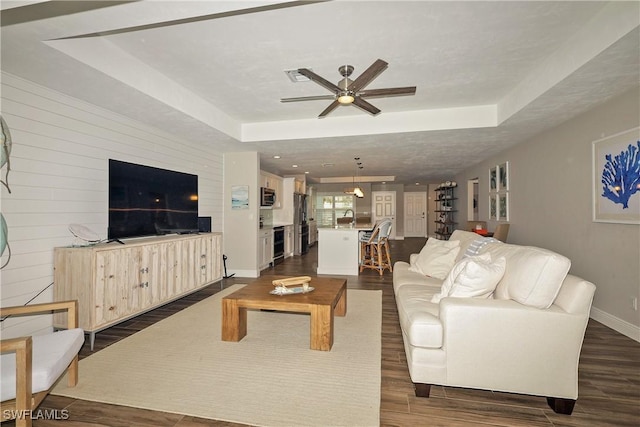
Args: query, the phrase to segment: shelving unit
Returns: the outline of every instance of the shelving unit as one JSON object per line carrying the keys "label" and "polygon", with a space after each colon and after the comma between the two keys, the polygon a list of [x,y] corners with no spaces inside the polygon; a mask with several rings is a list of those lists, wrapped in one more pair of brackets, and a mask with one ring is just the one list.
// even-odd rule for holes
{"label": "shelving unit", "polygon": [[437,238],[441,240],[448,240],[454,229],[457,223],[454,220],[455,206],[457,198],[456,199],[454,193],[455,187],[453,186],[443,186],[435,190],[437,195],[436,202],[437,203],[435,212],[437,217],[435,221],[436,225],[436,229],[435,233]]}

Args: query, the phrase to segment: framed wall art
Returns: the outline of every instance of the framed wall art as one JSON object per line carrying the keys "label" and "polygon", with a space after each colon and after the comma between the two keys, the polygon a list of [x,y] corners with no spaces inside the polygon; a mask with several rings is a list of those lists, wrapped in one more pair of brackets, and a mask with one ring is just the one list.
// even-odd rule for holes
{"label": "framed wall art", "polygon": [[505,162],[490,168],[489,174],[490,182],[490,193],[489,191],[490,201],[489,205],[490,209],[490,220],[503,221],[508,221],[509,219],[509,166],[509,162],[505,160]]}
{"label": "framed wall art", "polygon": [[597,140],[592,143],[593,167],[592,171],[593,199],[593,222],[600,222],[640,224],[640,127],[639,127]]}
{"label": "framed wall art", "polygon": [[498,218],[497,203],[497,194],[490,194],[490,205],[489,203],[490,209],[490,220],[497,220]]}
{"label": "framed wall art", "polygon": [[231,187],[231,210],[245,209],[249,208],[249,185],[235,185]]}
{"label": "framed wall art", "polygon": [[509,181],[508,177],[509,171],[509,162],[507,161],[497,166],[498,170],[498,191],[509,191]]}
{"label": "framed wall art", "polygon": [[508,193],[498,193],[498,218],[496,218],[500,221],[509,221],[508,198]]}
{"label": "framed wall art", "polygon": [[497,167],[492,167],[490,170],[490,191],[497,191],[498,189],[498,182]]}

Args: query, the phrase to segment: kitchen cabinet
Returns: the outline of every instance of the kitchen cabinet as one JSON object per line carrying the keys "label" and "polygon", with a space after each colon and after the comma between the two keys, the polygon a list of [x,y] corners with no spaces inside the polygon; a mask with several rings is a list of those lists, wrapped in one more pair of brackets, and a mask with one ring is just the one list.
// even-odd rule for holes
{"label": "kitchen cabinet", "polygon": [[285,226],[285,258],[290,257],[294,255],[294,226],[292,225],[287,225],[289,226]]}
{"label": "kitchen cabinet", "polygon": [[259,255],[259,269],[263,270],[269,267],[273,262],[273,229],[269,228],[270,229],[261,229],[259,233],[258,241]]}
{"label": "kitchen cabinet", "polygon": [[317,222],[314,220],[310,220],[309,223],[309,244],[310,246],[316,243],[318,238],[318,233]]}
{"label": "kitchen cabinet", "polygon": [[357,276],[359,273],[359,235],[360,229],[346,228],[318,228],[318,263],[317,274],[344,275],[352,275]]}
{"label": "kitchen cabinet", "polygon": [[[118,323],[183,296],[209,284],[222,279],[222,233],[206,233],[197,235],[179,236],[165,236],[128,242],[124,245],[106,243],[84,247],[60,247],[54,249],[54,301],[77,299],[79,308],[79,326],[90,334],[90,342],[92,350],[96,333]],[[63,327],[65,320],[58,314],[54,314],[54,327]]]}

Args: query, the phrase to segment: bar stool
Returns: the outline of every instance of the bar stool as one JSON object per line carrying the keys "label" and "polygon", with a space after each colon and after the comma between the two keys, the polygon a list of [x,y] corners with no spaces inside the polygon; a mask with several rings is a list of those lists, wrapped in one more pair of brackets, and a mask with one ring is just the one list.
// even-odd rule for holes
{"label": "bar stool", "polygon": [[378,271],[380,275],[383,275],[385,268],[392,272],[392,267],[388,242],[388,237],[390,234],[392,226],[392,220],[386,219],[377,224],[370,236],[365,236],[360,239],[360,253],[361,257],[360,262],[360,273],[366,268],[374,269]]}

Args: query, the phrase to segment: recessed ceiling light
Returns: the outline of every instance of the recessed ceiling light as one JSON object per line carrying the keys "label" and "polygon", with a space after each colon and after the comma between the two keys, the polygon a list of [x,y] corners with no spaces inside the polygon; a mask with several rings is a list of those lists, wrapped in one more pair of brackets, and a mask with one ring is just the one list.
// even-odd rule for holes
{"label": "recessed ceiling light", "polygon": [[311,173],[308,171],[303,172],[306,174],[307,174]]}
{"label": "recessed ceiling light", "polygon": [[297,168],[298,166],[299,165],[295,164],[291,166],[294,168]]}
{"label": "recessed ceiling light", "polygon": [[[293,70],[286,70],[284,71],[292,82],[296,83],[299,82],[306,82],[311,80],[307,77],[303,75],[298,72],[298,68]],[[308,69],[312,71],[312,70],[313,69],[309,68]]]}
{"label": "recessed ceiling light", "polygon": [[282,157],[279,155],[274,155],[273,158],[275,159],[279,159]]}
{"label": "recessed ceiling light", "polygon": [[420,185],[420,183],[418,182],[416,182],[415,185]]}

